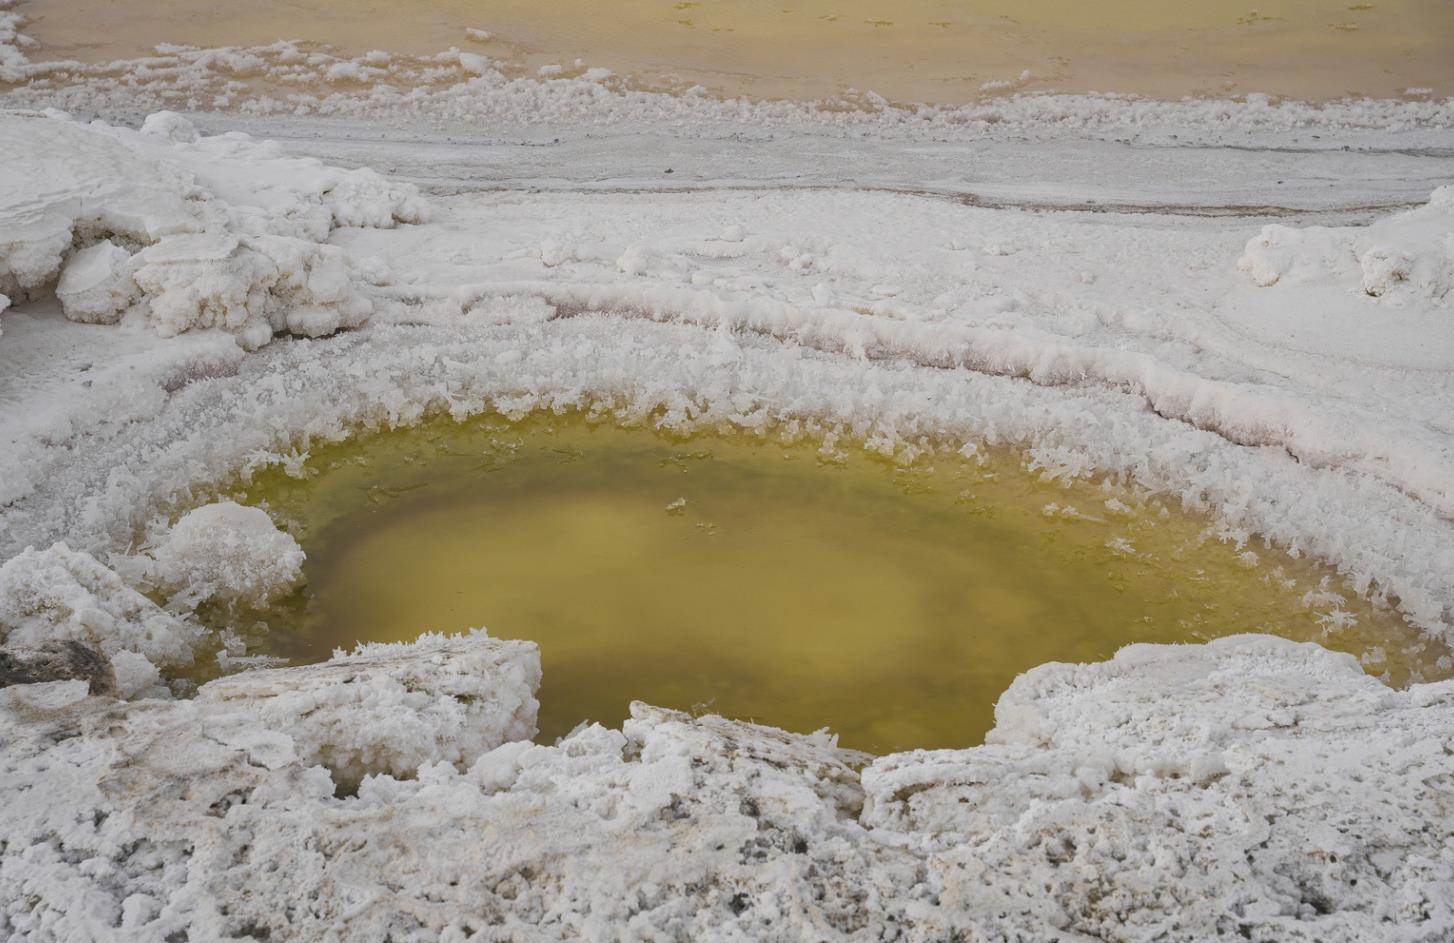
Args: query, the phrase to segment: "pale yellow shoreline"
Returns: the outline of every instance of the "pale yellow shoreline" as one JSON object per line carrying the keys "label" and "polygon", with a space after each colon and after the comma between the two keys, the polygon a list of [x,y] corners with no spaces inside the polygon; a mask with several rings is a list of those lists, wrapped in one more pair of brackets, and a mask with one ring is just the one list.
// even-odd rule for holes
{"label": "pale yellow shoreline", "polygon": [[958,2],[931,0],[891,3],[880,0],[636,0],[608,5],[586,0],[435,0],[389,4],[370,0],[260,0],[238,5],[197,0],[154,0],[145,4],[113,0],[27,0],[16,9],[28,18],[23,31],[39,43],[31,58],[103,62],[147,55],[159,43],[250,46],[286,39],[326,44],[351,56],[377,49],[400,55],[429,55],[455,46],[489,56],[527,74],[554,65],[606,67],[640,86],[680,91],[697,84],[716,95],[813,100],[868,90],[895,102],[964,103],[1011,92],[1112,92],[1163,98],[1236,96],[1255,92],[1313,102],[1348,97],[1454,96],[1454,4],[1440,0],[1387,0],[1371,4],[1337,0],[1256,0],[1245,5],[1214,2],[1171,4],[1140,0],[1110,0],[1092,5],[1062,0]]}

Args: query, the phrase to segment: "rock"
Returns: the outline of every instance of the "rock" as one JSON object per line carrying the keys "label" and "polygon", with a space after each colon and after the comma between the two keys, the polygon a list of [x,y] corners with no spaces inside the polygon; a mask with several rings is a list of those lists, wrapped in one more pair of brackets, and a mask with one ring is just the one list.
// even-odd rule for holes
{"label": "rock", "polygon": [[87,681],[91,696],[114,695],[117,689],[116,678],[111,664],[105,655],[96,648],[75,640],[60,640],[40,644],[33,648],[17,649],[0,649],[0,687],[56,681],[75,680]]}
{"label": "rock", "polygon": [[456,637],[428,634],[411,644],[367,644],[350,654],[336,653],[331,661],[318,665],[248,671],[203,685],[196,700],[207,707],[232,712],[272,730],[287,731],[301,760],[328,767],[340,789],[351,792],[364,776],[378,773],[411,778],[422,765],[432,763],[467,764],[484,752],[511,741],[527,739],[535,734],[538,705],[534,695],[540,680],[539,654],[534,642],[490,639],[483,631]]}

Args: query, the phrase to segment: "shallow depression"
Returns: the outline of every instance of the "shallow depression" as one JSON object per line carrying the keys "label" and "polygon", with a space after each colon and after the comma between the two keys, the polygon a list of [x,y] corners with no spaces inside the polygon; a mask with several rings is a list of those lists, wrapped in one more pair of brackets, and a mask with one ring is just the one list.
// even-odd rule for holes
{"label": "shallow depression", "polygon": [[534,418],[518,424],[496,417],[456,424],[440,420],[315,451],[300,478],[273,469],[255,478],[237,497],[264,506],[301,540],[308,553],[306,588],[263,618],[250,647],[298,661],[317,661],[360,640],[411,640],[422,631],[486,626],[496,636],[534,639],[542,652],[541,738],[549,742],[585,719],[617,724],[633,699],[807,730],[829,725],[848,746],[873,751],[974,745],[992,724],[993,703],[1016,674],[1047,661],[1095,661],[1132,642],[1198,641],[1244,631],[1269,632],[1359,654],[1368,670],[1396,684],[1448,674],[1447,653],[1404,624],[1394,610],[1356,597],[1327,570],[1258,545],[1237,547],[1170,502],[1106,482],[1045,481],[1007,456],[971,459],[947,452],[903,468],[860,451],[739,436],[700,436],[686,440],[569,417]]}

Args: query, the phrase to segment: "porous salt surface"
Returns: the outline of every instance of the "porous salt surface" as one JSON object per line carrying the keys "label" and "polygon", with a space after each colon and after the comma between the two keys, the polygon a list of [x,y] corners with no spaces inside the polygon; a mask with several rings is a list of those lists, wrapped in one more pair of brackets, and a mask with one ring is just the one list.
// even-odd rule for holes
{"label": "porous salt surface", "polygon": [[201,635],[200,630],[164,610],[123,581],[119,575],[85,552],[73,550],[58,542],[42,552],[29,548],[0,564],[0,643],[10,648],[26,648],[44,642],[70,639],[89,643],[108,653],[132,652],[160,664],[191,661],[191,646]]}
{"label": "porous salt surface", "polygon": [[411,186],[389,184],[370,170],[343,171],[306,159],[288,160],[266,145],[224,135],[200,141],[179,115],[152,116],[138,133],[119,128],[100,131],[39,115],[12,114],[1,119],[0,158],[8,166],[2,208],[7,226],[0,243],[0,287],[15,303],[52,284],[68,318],[108,324],[130,315],[168,336],[203,326],[234,332],[246,348],[262,346],[279,330],[313,337],[362,324],[373,308],[354,284],[363,277],[340,251],[321,242],[336,225],[389,226],[422,220],[423,206]]}
{"label": "porous salt surface", "polygon": [[200,690],[197,701],[241,713],[270,728],[286,730],[301,760],[328,767],[336,783],[352,789],[367,775],[381,773],[410,778],[422,765],[443,763],[466,764],[496,746],[535,735],[537,704],[534,695],[540,680],[539,656],[532,642],[489,640],[483,633],[455,638],[426,634],[411,645],[368,643],[349,653],[336,653],[328,663],[298,668],[254,670],[209,683]]}
{"label": "porous salt surface", "polygon": [[1179,496],[1240,542],[1263,538],[1328,561],[1429,632],[1447,637],[1454,619],[1454,486],[1450,190],[1368,227],[1146,213],[1044,213],[968,207],[936,195],[806,189],[673,193],[463,193],[424,201],[410,184],[295,157],[244,135],[203,136],[179,116],[152,117],[139,132],[37,113],[0,116],[0,288],[13,304],[0,319],[0,620],[7,649],[76,638],[104,651],[129,702],[89,696],[77,681],[0,689],[5,788],[0,927],[22,938],[373,938],[909,938],[1436,939],[1453,933],[1451,683],[1388,690],[1344,656],[1266,638],[1239,637],[1205,646],[1128,649],[1102,666],[1045,666],[1022,677],[999,702],[997,730],[983,748],[867,759],[839,753],[831,741],[641,707],[621,732],[588,727],[555,746],[532,745],[534,653],[481,637],[365,651],[323,666],[235,675],[174,702],[153,669],[225,640],[201,637],[191,606],[266,597],[296,577],[296,544],[261,518],[207,502],[218,482],[275,462],[302,471],[311,444],[426,415],[576,407],[667,427],[848,435],[907,459],[936,444],[1017,446],[1044,475],[1108,474]]}
{"label": "porous salt surface", "polygon": [[181,594],[194,601],[211,600],[262,605],[294,588],[302,578],[303,551],[292,537],[278,529],[265,511],[224,501],[198,507],[184,514],[149,550],[154,563],[150,577],[176,599]]}
{"label": "porous salt surface", "polygon": [[[874,760],[837,749],[832,739],[637,706],[620,732],[591,725],[548,747],[512,739],[528,710],[534,646],[472,637],[206,685],[195,700],[122,702],[86,695],[84,681],[0,689],[0,731],[6,744],[0,893],[6,930],[28,939],[333,939],[1075,939],[1436,940],[1454,930],[1449,727],[1454,721],[1454,681],[1396,692],[1365,676],[1350,657],[1267,637],[1239,636],[1196,647],[1131,646],[1103,665],[1045,665],[1022,676],[1001,699],[990,744],[971,750],[902,753]],[[474,711],[476,741],[422,747]],[[344,781],[368,771],[354,795],[337,796],[330,768],[346,750]],[[385,771],[402,760],[422,765],[407,780]],[[401,684],[414,695],[387,698]]]}

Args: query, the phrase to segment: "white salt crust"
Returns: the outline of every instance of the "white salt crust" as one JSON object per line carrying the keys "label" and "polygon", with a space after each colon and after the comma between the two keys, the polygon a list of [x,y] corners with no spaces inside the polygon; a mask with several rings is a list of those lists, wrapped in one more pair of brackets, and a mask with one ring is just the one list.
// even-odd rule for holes
{"label": "white salt crust", "polygon": [[[0,928],[24,940],[296,939],[301,940],[1106,940],[1406,941],[1443,939],[1453,932],[1454,763],[1448,748],[1454,681],[1393,692],[1362,673],[1350,657],[1267,637],[1239,636],[1197,647],[1132,646],[1102,665],[1044,665],[1019,678],[1001,699],[989,744],[974,749],[906,752],[873,760],[836,748],[833,739],[635,705],[622,731],[586,726],[554,745],[481,742],[520,728],[535,657],[532,646],[473,637],[209,684],[194,701],[130,703],[86,697],[84,681],[0,689],[0,737],[4,741]],[[349,771],[370,770],[353,795],[338,795],[329,767],[342,748]],[[466,713],[481,715],[468,746],[450,736]],[[404,773],[421,756],[430,735],[439,739],[437,756]]]}
{"label": "white salt crust", "polygon": [[265,344],[279,331],[316,337],[364,323],[373,306],[355,285],[363,278],[340,251],[321,242],[335,226],[386,226],[422,220],[423,205],[412,186],[387,183],[371,171],[329,168],[307,159],[285,159],[267,145],[228,135],[199,140],[179,115],[152,116],[140,132],[102,126],[89,128],[58,117],[10,113],[0,118],[0,156],[8,170],[0,188],[0,288],[14,301],[53,289],[68,317],[81,322],[114,323],[129,315],[168,336],[203,327],[231,331],[249,350]]}
{"label": "white salt crust", "polygon": [[74,551],[61,541],[42,551],[27,549],[0,563],[0,645],[22,649],[49,641],[74,640],[91,644],[111,656],[121,651],[136,653],[158,664],[190,663],[192,645],[200,638],[200,630],[163,609],[125,583],[118,574],[84,551]]}
{"label": "white salt crust", "polygon": [[535,735],[540,666],[534,643],[492,640],[482,632],[453,638],[427,633],[411,645],[368,643],[349,653],[338,652],[328,663],[295,668],[253,670],[207,684],[198,692],[197,703],[240,714],[268,729],[286,730],[301,760],[327,767],[339,785],[354,789],[365,775],[383,773],[399,777],[410,777],[423,765],[440,763],[465,764],[502,743],[527,739]]}
{"label": "white salt crust", "polygon": [[203,136],[176,115],[153,116],[139,132],[39,115],[0,115],[0,286],[14,303],[0,323],[0,645],[81,639],[109,654],[124,701],[88,697],[83,681],[0,688],[0,930],[21,939],[610,939],[1076,939],[1431,940],[1451,935],[1454,682],[1389,691],[1342,654],[1256,636],[1185,647],[1131,647],[1101,666],[1043,665],[1004,694],[986,747],[870,758],[837,750],[832,740],[637,706],[621,732],[589,726],[554,746],[531,745],[539,670],[532,646],[473,637],[369,648],[320,666],[241,673],[172,702],[154,666],[185,661],[203,640],[191,606],[259,602],[294,585],[302,552],[260,512],[208,501],[215,483],[274,463],[301,469],[313,445],[438,414],[580,409],[629,424],[852,438],[906,459],[940,446],[1015,446],[1048,477],[1103,473],[1177,496],[1241,543],[1258,536],[1336,564],[1362,592],[1388,595],[1414,623],[1448,638],[1454,597],[1449,358],[1450,191],[1365,229],[977,210],[926,197],[857,193],[459,196],[427,208],[411,187],[297,158],[241,135]]}
{"label": "white salt crust", "polygon": [[196,508],[183,515],[148,551],[152,561],[148,576],[175,599],[180,595],[194,603],[209,600],[261,606],[295,588],[302,579],[303,550],[291,536],[278,529],[265,511],[226,500]]}

